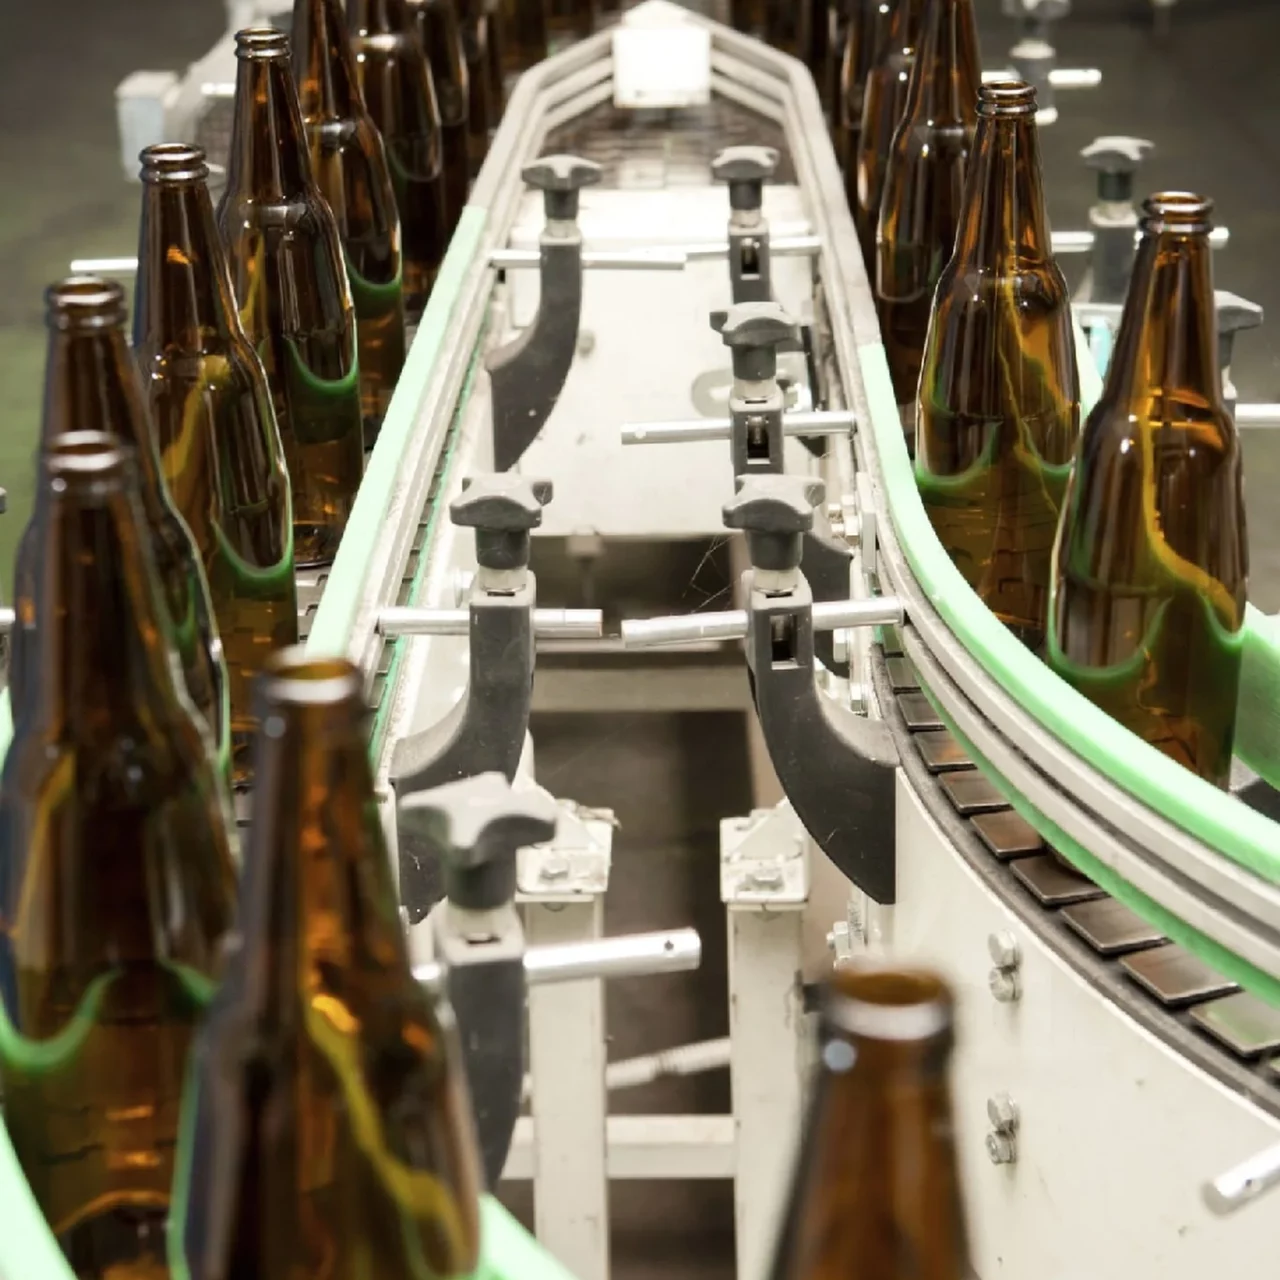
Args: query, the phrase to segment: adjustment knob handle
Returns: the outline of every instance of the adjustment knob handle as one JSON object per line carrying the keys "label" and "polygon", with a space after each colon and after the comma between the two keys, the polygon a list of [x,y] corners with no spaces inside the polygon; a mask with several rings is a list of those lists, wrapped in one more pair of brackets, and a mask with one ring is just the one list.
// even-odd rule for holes
{"label": "adjustment knob handle", "polygon": [[530,186],[543,191],[546,217],[550,219],[567,220],[576,218],[579,205],[578,193],[583,187],[598,183],[602,176],[601,166],[589,160],[566,154],[555,154],[541,157],[525,166],[522,171],[523,180]]}
{"label": "adjustment knob handle", "polygon": [[1133,192],[1134,175],[1141,164],[1154,148],[1154,143],[1145,139],[1119,135],[1099,137],[1081,150],[1080,154],[1087,166],[1098,172],[1098,197],[1104,201],[1131,201]]}
{"label": "adjustment knob handle", "polygon": [[542,508],[551,500],[553,489],[552,482],[506,472],[482,474],[464,479],[462,495],[450,505],[450,515],[455,526],[475,528],[477,561],[483,567],[499,570],[526,567],[530,554],[529,531],[541,524]]}
{"label": "adjustment knob handle", "polygon": [[759,474],[739,479],[738,493],[723,509],[724,524],[729,528],[747,532],[751,563],[756,570],[782,571],[799,569],[803,553],[803,535],[813,528],[815,505],[823,500],[825,485],[822,480],[804,476],[780,474]]}
{"label": "adjustment knob handle", "polygon": [[714,179],[728,183],[731,209],[738,211],[757,211],[762,208],[764,183],[776,170],[779,160],[779,152],[772,147],[744,145],[725,148],[713,160],[711,170]]}
{"label": "adjustment knob handle", "polygon": [[739,303],[725,310],[717,310],[711,314],[711,327],[720,332],[726,345],[732,348],[751,348],[776,347],[785,342],[798,340],[798,325],[779,303],[769,301]]}

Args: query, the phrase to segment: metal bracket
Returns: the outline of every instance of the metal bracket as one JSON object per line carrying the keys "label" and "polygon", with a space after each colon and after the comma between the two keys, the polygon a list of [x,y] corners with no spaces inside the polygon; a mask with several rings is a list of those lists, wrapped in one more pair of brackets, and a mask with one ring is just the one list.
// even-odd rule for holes
{"label": "metal bracket", "polygon": [[807,902],[810,888],[806,833],[789,801],[785,800],[772,809],[754,810],[749,817],[721,819],[721,898],[725,904],[733,907],[773,911],[790,908],[800,909]]}
{"label": "metal bracket", "polygon": [[537,160],[523,169],[524,181],[544,193],[546,223],[540,241],[540,293],[537,313],[529,327],[514,340],[485,359],[492,386],[494,465],[498,471],[507,471],[518,462],[545,424],[558,400],[576,352],[582,297],[582,235],[577,223],[579,189],[600,180],[600,167],[589,161],[571,156],[554,155]]}

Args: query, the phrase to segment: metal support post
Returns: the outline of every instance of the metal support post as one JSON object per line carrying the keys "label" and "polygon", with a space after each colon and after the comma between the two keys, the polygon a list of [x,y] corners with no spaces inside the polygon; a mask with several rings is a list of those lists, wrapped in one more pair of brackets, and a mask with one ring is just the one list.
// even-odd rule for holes
{"label": "metal support post", "polygon": [[[580,1280],[608,1280],[609,1270],[605,1017],[603,981],[598,978],[530,988],[528,1002],[536,1234],[539,1242]],[[612,814],[583,815],[563,806],[555,840],[548,845],[519,851],[517,900],[523,904],[526,936],[531,949],[597,942],[602,937],[604,896],[608,881],[612,834]]]}
{"label": "metal support post", "polygon": [[730,1070],[736,1142],[735,1227],[737,1274],[740,1280],[764,1280],[775,1240],[793,1155],[786,1147],[800,1131],[805,1037],[802,1001],[802,919],[809,892],[808,839],[789,804],[785,800],[775,808],[721,821],[721,890],[727,910],[730,996]]}

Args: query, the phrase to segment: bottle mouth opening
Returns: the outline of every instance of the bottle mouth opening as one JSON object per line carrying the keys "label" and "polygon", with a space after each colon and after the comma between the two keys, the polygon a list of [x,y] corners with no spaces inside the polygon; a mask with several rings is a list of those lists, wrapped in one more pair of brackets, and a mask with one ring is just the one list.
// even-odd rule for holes
{"label": "bottle mouth opening", "polygon": [[235,37],[237,58],[247,60],[272,60],[290,57],[290,48],[288,35],[279,28],[263,25],[243,29],[237,32]]}
{"label": "bottle mouth opening", "polygon": [[72,276],[55,283],[46,290],[46,322],[49,327],[61,330],[97,330],[117,327],[124,324],[128,316],[123,287],[117,282],[94,276]]}
{"label": "bottle mouth opening", "polygon": [[1148,197],[1143,203],[1142,230],[1151,232],[1172,231],[1187,233],[1200,233],[1212,230],[1213,200],[1197,193],[1169,191],[1156,193]]}
{"label": "bottle mouth opening", "polygon": [[131,445],[107,433],[87,430],[68,433],[53,440],[41,450],[41,464],[48,479],[55,491],[61,492],[73,487],[80,489],[116,489],[133,477],[136,455]]}
{"label": "bottle mouth opening", "polygon": [[183,183],[207,179],[209,173],[204,150],[192,144],[172,142],[167,142],[146,147],[139,155],[141,180],[145,182],[161,184],[170,183]]}
{"label": "bottle mouth opening", "polygon": [[1028,82],[1017,80],[986,82],[979,87],[977,109],[979,115],[990,117],[1032,116],[1038,111],[1036,89]]}
{"label": "bottle mouth opening", "polygon": [[832,1024],[849,1034],[867,1039],[900,1042],[932,1039],[948,1031],[952,1024],[952,1000],[949,990],[940,977],[928,971],[857,966],[836,971],[825,1004],[825,1014]]}
{"label": "bottle mouth opening", "polygon": [[263,697],[271,706],[330,706],[355,699],[364,707],[363,682],[359,669],[345,658],[317,658],[308,655],[304,646],[298,645],[282,649],[270,658],[264,666]]}

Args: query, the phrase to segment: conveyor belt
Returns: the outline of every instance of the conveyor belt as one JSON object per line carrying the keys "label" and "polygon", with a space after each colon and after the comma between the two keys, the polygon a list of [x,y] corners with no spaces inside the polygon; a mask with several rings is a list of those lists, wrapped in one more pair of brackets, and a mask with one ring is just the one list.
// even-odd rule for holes
{"label": "conveyor belt", "polygon": [[938,715],[905,656],[897,633],[888,629],[872,657],[873,685],[886,722],[899,743],[904,771],[929,812],[959,853],[1020,920],[1088,981],[1143,1026],[1230,1087],[1275,1115],[1280,1115],[1280,1012],[1215,972],[1196,957],[1168,939],[1057,856],[972,761]]}

